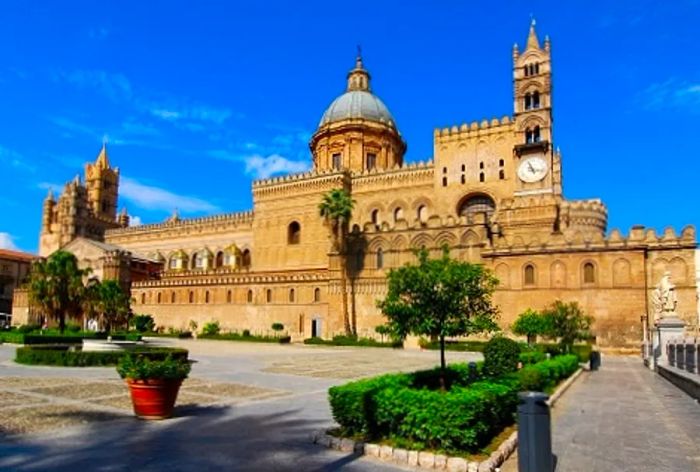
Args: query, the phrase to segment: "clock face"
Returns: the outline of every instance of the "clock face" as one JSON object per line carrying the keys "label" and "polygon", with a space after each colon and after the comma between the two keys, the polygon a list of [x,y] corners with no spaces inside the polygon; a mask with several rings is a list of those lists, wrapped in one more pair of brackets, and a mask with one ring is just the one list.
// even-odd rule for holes
{"label": "clock face", "polygon": [[518,177],[523,181],[529,183],[537,182],[543,179],[548,174],[548,165],[546,160],[543,157],[535,156],[524,159],[520,164],[517,171]]}

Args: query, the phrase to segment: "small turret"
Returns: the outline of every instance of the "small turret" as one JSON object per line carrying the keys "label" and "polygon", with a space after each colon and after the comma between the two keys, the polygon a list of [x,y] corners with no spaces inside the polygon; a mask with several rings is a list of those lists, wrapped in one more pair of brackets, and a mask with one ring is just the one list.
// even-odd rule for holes
{"label": "small turret", "polygon": [[130,216],[129,216],[126,208],[124,206],[121,211],[118,217],[118,223],[120,227],[125,228],[129,226],[130,220]]}
{"label": "small turret", "polygon": [[348,73],[348,77],[347,90],[348,92],[357,90],[370,92],[370,74],[364,67],[359,45],[357,54],[355,68]]}

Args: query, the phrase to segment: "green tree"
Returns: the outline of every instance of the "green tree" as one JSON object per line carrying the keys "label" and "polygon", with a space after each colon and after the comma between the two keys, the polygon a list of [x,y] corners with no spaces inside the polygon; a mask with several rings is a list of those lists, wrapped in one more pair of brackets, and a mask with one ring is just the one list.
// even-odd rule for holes
{"label": "green tree", "polygon": [[67,316],[78,317],[82,311],[82,302],[85,289],[83,279],[90,271],[79,269],[76,257],[68,252],[60,250],[53,253],[47,258],[34,262],[31,269],[27,286],[31,303],[35,305],[48,317],[58,322],[60,332],[63,333],[65,329]]}
{"label": "green tree", "polygon": [[593,320],[591,316],[585,315],[583,311],[576,301],[567,303],[557,300],[549,307],[542,312],[547,320],[548,332],[548,336],[554,338],[558,338],[560,344],[565,352],[569,353],[575,341],[580,340],[586,340],[590,338],[590,330]]}
{"label": "green tree", "polygon": [[111,331],[113,326],[127,326],[130,310],[130,298],[128,294],[116,280],[106,280],[97,285],[97,302],[98,310],[101,314],[107,331]]}
{"label": "green tree", "polygon": [[528,345],[532,346],[536,342],[537,336],[545,336],[549,332],[548,325],[548,318],[539,312],[528,308],[525,312],[521,313],[511,327],[512,332],[521,336],[527,336]]}
{"label": "green tree", "polygon": [[457,261],[451,258],[446,249],[441,258],[429,259],[426,249],[417,253],[418,263],[391,270],[388,275],[388,292],[386,298],[377,304],[387,318],[390,331],[395,338],[403,340],[409,334],[435,337],[439,339],[440,347],[441,384],[444,388],[445,352],[445,338],[452,336],[464,336],[498,329],[495,320],[499,312],[492,304],[492,296],[498,282],[488,269],[480,265]]}
{"label": "green tree", "polygon": [[349,194],[346,190],[338,188],[339,189],[333,189],[324,194],[319,205],[320,214],[330,231],[332,243],[332,251],[338,254],[340,267],[341,299],[341,309],[343,316],[345,330],[347,335],[352,336],[356,335],[356,320],[350,320],[348,311],[347,288],[347,279],[346,268],[347,264],[346,243],[346,237],[348,230],[348,225],[351,218],[354,202]]}

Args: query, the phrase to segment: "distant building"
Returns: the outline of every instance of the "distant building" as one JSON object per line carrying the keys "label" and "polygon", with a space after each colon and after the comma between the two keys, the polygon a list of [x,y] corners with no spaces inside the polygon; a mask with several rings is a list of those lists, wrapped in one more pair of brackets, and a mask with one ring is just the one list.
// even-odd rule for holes
{"label": "distant building", "polygon": [[[404,164],[406,144],[391,112],[370,88],[370,75],[359,56],[348,74],[346,90],[329,105],[309,143],[314,168],[306,173],[256,181],[252,184],[253,211],[188,219],[175,215],[162,223],[129,227],[127,214],[116,215],[119,171],[111,168],[104,148],[95,164],[87,164],[85,186],[76,177],[56,203],[51,195],[45,202],[41,239],[42,256],[67,245],[78,236],[103,242],[139,258],[164,264],[164,271],[156,278],[131,282],[135,312],[152,314],[160,326],[186,329],[191,319],[201,324],[217,319],[225,330],[267,332],[275,321],[282,323],[295,340],[313,336],[330,337],[344,330],[340,255],[331,248],[328,229],[319,216],[318,204],[329,189],[344,188],[355,200],[346,254],[348,310],[361,336],[375,336],[375,327],[385,322],[375,303],[385,295],[387,271],[415,260],[414,249],[424,247],[437,256],[446,244],[457,259],[485,264],[501,281],[493,301],[502,309],[501,323],[506,328],[526,308],[540,309],[558,299],[577,302],[595,318],[594,331],[600,346],[637,348],[642,338],[641,316],[647,313],[650,293],[666,271],[670,271],[679,302],[678,313],[690,322],[697,315],[696,232],[690,225],[677,234],[669,228],[661,235],[637,225],[626,236],[617,230],[607,231],[607,207],[598,199],[570,200],[563,197],[563,157],[554,143],[551,44],[548,38],[541,44],[532,24],[525,48],[512,48],[513,114],[434,130],[434,158],[428,163]],[[591,138],[591,153],[605,142]],[[641,192],[633,198],[656,198],[655,194]]]}
{"label": "distant building", "polygon": [[32,262],[38,256],[28,253],[4,249],[0,249],[0,313],[4,313],[11,314],[14,290],[25,280],[29,272]]}

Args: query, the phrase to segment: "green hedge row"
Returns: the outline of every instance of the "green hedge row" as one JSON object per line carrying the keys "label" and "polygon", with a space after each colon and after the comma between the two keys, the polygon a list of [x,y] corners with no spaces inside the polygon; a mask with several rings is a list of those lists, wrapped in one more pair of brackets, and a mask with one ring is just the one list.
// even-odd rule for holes
{"label": "green hedge row", "polygon": [[[30,345],[49,344],[81,344],[83,339],[106,339],[109,335],[105,333],[97,333],[89,332],[77,334],[71,332],[64,335],[57,334],[26,333],[19,330],[10,330],[8,331],[0,331],[0,341],[9,343]],[[116,333],[111,336],[113,340],[118,340],[141,341],[141,335],[137,333]]]}
{"label": "green hedge row", "polygon": [[206,339],[223,340],[234,341],[257,342],[277,343],[282,344],[287,344],[291,342],[291,336],[283,336],[279,337],[275,336],[253,335],[245,335],[237,333],[221,333],[219,334],[204,335],[204,334],[198,336],[199,339]]}
{"label": "green hedge row", "polygon": [[334,336],[331,340],[327,340],[317,337],[308,338],[304,340],[304,344],[311,345],[351,346],[370,347],[380,347],[399,348],[403,347],[403,343],[401,341],[393,342],[381,342],[371,338],[360,338],[349,336],[344,336],[340,335],[338,336]]}
{"label": "green hedge row", "polygon": [[[446,350],[462,352],[483,352],[483,351],[488,341],[453,341],[447,340],[445,346]],[[431,341],[422,337],[419,341],[420,348],[434,350],[439,350],[440,346],[438,341]]]}
{"label": "green hedge row", "polygon": [[451,388],[446,391],[437,390],[437,369],[409,374],[391,374],[353,382],[329,389],[329,397],[334,419],[340,424],[343,434],[352,436],[359,435],[371,440],[392,438],[416,448],[428,448],[453,453],[476,452],[487,444],[505,427],[513,423],[517,407],[517,392],[529,388],[540,390],[555,384],[572,374],[578,367],[578,358],[574,356],[562,356],[530,365],[517,372],[497,379],[483,380],[483,366],[452,365],[448,367],[448,376],[451,380]]}
{"label": "green hedge row", "polygon": [[177,359],[188,359],[188,353],[187,349],[162,347],[154,348],[139,348],[131,350],[106,352],[87,352],[79,350],[71,350],[64,346],[27,346],[17,348],[15,361],[20,364],[78,367],[101,366],[115,366],[123,356],[129,353],[145,356],[153,360],[163,360],[169,355]]}
{"label": "green hedge row", "polygon": [[[446,341],[446,350],[465,352],[483,352],[487,342],[485,341]],[[533,347],[537,352],[548,353],[552,356],[557,356],[565,354],[561,346],[556,343],[538,343]],[[572,354],[576,354],[579,358],[581,362],[588,362],[592,351],[592,345],[588,344],[577,344],[572,347]],[[424,349],[435,350],[440,350],[439,342],[421,339],[420,343],[420,347]]]}

